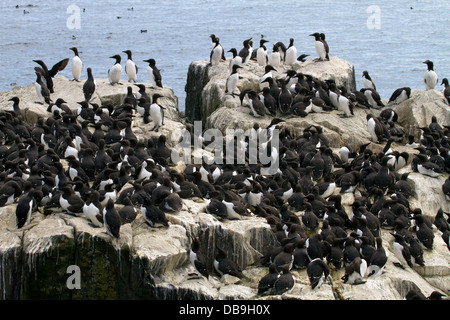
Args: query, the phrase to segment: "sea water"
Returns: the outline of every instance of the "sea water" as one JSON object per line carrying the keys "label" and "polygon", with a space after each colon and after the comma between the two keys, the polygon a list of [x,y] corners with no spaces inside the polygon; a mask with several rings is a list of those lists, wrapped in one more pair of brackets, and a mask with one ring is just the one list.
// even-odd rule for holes
{"label": "sea water", "polygon": [[[121,54],[123,66],[127,55],[121,51],[129,49],[133,52],[133,59],[139,67],[138,82],[150,82],[146,73],[147,63],[142,61],[153,57],[161,70],[163,84],[172,88],[179,100],[179,110],[185,110],[185,87],[189,63],[198,60],[208,60],[212,43],[209,35],[215,33],[226,51],[234,47],[239,51],[244,39],[253,38],[255,50],[262,35],[269,41],[266,45],[271,50],[274,43],[280,41],[288,45],[290,38],[294,38],[299,55],[304,53],[317,58],[314,46],[314,38],[308,35],[315,32],[323,32],[330,47],[330,54],[354,63],[357,89],[362,87],[362,71],[368,70],[382,98],[388,99],[396,88],[408,86],[414,89],[424,89],[423,78],[426,69],[425,60],[432,60],[439,77],[438,90],[442,90],[441,81],[444,77],[450,78],[450,2],[432,0],[416,1],[362,1],[352,0],[330,1],[259,0],[197,1],[192,0],[176,1],[85,1],[1,0],[0,5],[2,26],[0,30],[0,91],[11,90],[15,85],[26,86],[35,80],[34,67],[39,66],[32,60],[41,58],[49,67],[65,58],[72,58],[73,54],[69,47],[77,47],[84,64],[82,79],[87,79],[86,68],[91,67],[95,78],[106,78],[108,69],[115,63],[109,56]],[[70,64],[58,74],[72,78]],[[121,78],[126,81],[125,72]]]}

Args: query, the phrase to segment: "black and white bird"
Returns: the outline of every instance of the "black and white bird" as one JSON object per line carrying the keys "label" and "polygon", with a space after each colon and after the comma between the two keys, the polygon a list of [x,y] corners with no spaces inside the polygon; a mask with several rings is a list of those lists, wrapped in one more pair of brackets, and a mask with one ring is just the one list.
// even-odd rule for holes
{"label": "black and white bird", "polygon": [[444,85],[444,88],[443,93],[445,98],[447,102],[447,104],[450,104],[450,87],[449,82],[447,78],[443,78],[441,84],[442,85]]}
{"label": "black and white bird", "polygon": [[99,200],[100,196],[99,192],[97,190],[93,190],[88,200],[84,203],[83,208],[83,212],[87,219],[88,219],[97,227],[102,227],[103,225],[103,211],[104,207],[103,206],[100,202]]}
{"label": "black and white bird", "polygon": [[88,77],[84,84],[83,85],[83,91],[85,99],[85,102],[89,102],[92,98],[93,94],[95,93],[96,87],[96,82],[94,78],[92,73],[92,69],[89,67],[87,70]]}
{"label": "black and white bird", "polygon": [[43,76],[46,81],[45,83],[50,93],[54,93],[53,82],[53,78],[61,71],[66,67],[70,59],[68,58],[62,60],[57,63],[49,70],[46,65],[42,60],[32,60],[41,66],[43,72]]}
{"label": "black and white bird", "polygon": [[329,48],[326,42],[324,42],[326,41],[321,39],[321,34],[317,32],[309,35],[312,36],[315,38],[315,48],[320,60],[322,61],[329,60],[329,55],[328,57],[329,52]]}
{"label": "black and white bird", "polygon": [[75,47],[69,48],[74,52],[74,56],[71,61],[72,69],[72,75],[75,81],[80,81],[82,69],[83,67],[83,63],[79,55],[78,49]]}
{"label": "black and white bird", "polygon": [[320,288],[323,283],[327,280],[330,274],[330,270],[327,264],[320,258],[316,258],[316,259],[311,260],[307,267],[307,273],[312,290],[313,289]]}
{"label": "black and white bird", "polygon": [[158,102],[158,99],[162,97],[160,94],[156,93],[152,95],[152,103],[150,106],[149,111],[149,115],[152,120],[154,124],[154,127],[150,130],[153,131],[158,132],[159,128],[163,125],[164,125],[164,110],[165,108],[161,106]]}
{"label": "black and white bird", "polygon": [[235,94],[235,90],[236,92],[238,82],[240,78],[238,71],[239,68],[243,68],[239,65],[237,64],[233,65],[233,66],[231,74],[229,76],[226,81],[225,92],[233,96],[234,98]]}
{"label": "black and white bird", "polygon": [[195,236],[192,240],[192,244],[190,249],[189,252],[189,258],[192,265],[200,274],[207,278],[209,277],[208,271],[207,268],[206,258],[205,257],[200,250],[200,243],[199,241]]}
{"label": "black and white bird", "polygon": [[122,51],[127,54],[127,59],[125,63],[125,73],[127,74],[128,82],[132,82],[136,83],[137,82],[137,78],[138,68],[132,58],[132,54],[131,50]]}
{"label": "black and white bird", "polygon": [[367,270],[367,264],[366,260],[361,258],[362,257],[356,257],[352,262],[346,265],[345,270],[345,274],[342,278],[343,282],[345,283],[354,285],[359,284],[365,283],[364,280],[365,275]]}
{"label": "black and white bird", "polygon": [[411,88],[409,87],[402,87],[397,89],[392,93],[392,94],[388,102],[388,104],[399,104],[406,100],[410,98],[411,92]]}
{"label": "black and white bird", "polygon": [[121,65],[121,56],[119,55],[116,55],[109,57],[116,60],[113,66],[107,71],[109,81],[111,85],[119,84],[120,82],[121,77],[123,69]]}
{"label": "black and white bird", "polygon": [[149,63],[148,67],[147,68],[147,73],[153,87],[158,87],[162,88],[163,87],[162,82],[162,78],[160,70],[157,68],[155,59],[151,58],[143,61]]}
{"label": "black and white bird", "polygon": [[210,37],[213,43],[213,47],[210,53],[210,62],[211,66],[215,66],[219,64],[219,63],[224,57],[224,50],[221,44],[220,43],[220,39],[213,34],[211,34]]}
{"label": "black and white bird", "polygon": [[103,209],[103,220],[104,224],[107,234],[115,238],[119,239],[120,237],[121,218],[116,208],[115,209],[115,204],[113,200],[109,199],[106,205]]}
{"label": "black and white bird", "polygon": [[432,61],[428,60],[422,62],[427,65],[427,70],[424,76],[425,90],[435,89],[436,86],[438,82],[438,78],[437,74],[434,70],[434,65]]}
{"label": "black and white bird", "polygon": [[379,94],[376,90],[368,88],[363,88],[359,91],[362,92],[367,99],[372,108],[380,109],[378,108],[383,107],[384,107],[384,103],[383,103]]}
{"label": "black and white bird", "polygon": [[281,295],[285,293],[289,293],[293,290],[295,283],[295,279],[289,268],[285,265],[282,269],[282,273],[276,280],[273,286],[273,294],[277,295]]}
{"label": "black and white bird", "polygon": [[274,285],[277,280],[280,276],[280,275],[274,263],[269,264],[269,273],[263,276],[258,283],[258,295],[271,294],[273,291]]}
{"label": "black and white bird", "polygon": [[50,96],[50,92],[46,85],[42,80],[41,74],[37,72],[36,71],[36,76],[35,87],[36,93],[40,101],[38,102],[42,103],[46,102],[44,103],[50,104],[52,101]]}
{"label": "black and white bird", "polygon": [[383,247],[382,242],[382,238],[377,236],[376,241],[376,250],[371,257],[371,258],[368,264],[368,277],[374,277],[380,275],[384,269],[386,265],[388,257],[387,252],[387,250]]}
{"label": "black and white bird", "polygon": [[264,44],[268,42],[268,40],[262,39],[261,38],[259,47],[256,51],[256,58],[259,66],[266,66],[268,61],[267,51],[268,52],[266,45]]}
{"label": "black and white bird", "polygon": [[363,88],[366,88],[376,90],[376,87],[367,70],[364,70],[363,73],[362,77],[364,77],[363,84]]}
{"label": "black and white bird", "polygon": [[236,48],[232,48],[227,52],[231,52],[233,55],[231,59],[230,58],[229,67],[230,72],[234,71],[233,70],[233,66],[236,64],[242,67],[243,65],[243,58],[239,55],[238,54]]}
{"label": "black and white bird", "polygon": [[228,258],[226,253],[223,249],[219,248],[218,247],[218,252],[213,262],[213,265],[215,269],[220,276],[222,276],[226,274],[240,278],[244,277],[243,276],[241,268],[232,260]]}
{"label": "black and white bird", "polygon": [[294,64],[297,60],[297,49],[294,45],[294,39],[292,38],[290,38],[290,42],[285,54],[285,57],[284,64],[290,66]]}
{"label": "black and white bird", "polygon": [[248,62],[251,58],[253,49],[252,46],[252,38],[250,38],[243,41],[243,48],[240,50],[238,55],[242,58],[242,62],[244,65],[248,63]]}
{"label": "black and white bird", "polygon": [[275,44],[276,45],[273,45],[272,51],[269,55],[267,64],[273,67],[274,68],[279,68],[281,65],[281,55],[279,51],[279,46]]}

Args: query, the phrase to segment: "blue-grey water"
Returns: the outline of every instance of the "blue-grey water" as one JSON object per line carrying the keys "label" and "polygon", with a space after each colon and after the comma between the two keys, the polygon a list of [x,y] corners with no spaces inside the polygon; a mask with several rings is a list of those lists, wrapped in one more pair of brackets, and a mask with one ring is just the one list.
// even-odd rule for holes
{"label": "blue-grey water", "polygon": [[[433,61],[440,80],[445,77],[450,77],[450,2],[433,0],[391,1],[386,0],[374,1],[340,0],[302,1],[295,0],[271,1],[266,0],[252,1],[243,0],[209,1],[186,0],[182,1],[87,1],[1,0],[0,5],[2,26],[0,30],[0,91],[6,91],[17,85],[26,86],[35,80],[33,59],[41,59],[49,65],[74,54],[68,48],[76,46],[84,63],[83,78],[86,78],[86,67],[92,67],[94,77],[106,77],[108,68],[115,62],[108,57],[120,53],[125,61],[126,55],[121,51],[129,49],[133,51],[133,58],[140,68],[137,81],[148,82],[145,59],[154,58],[162,71],[163,84],[173,88],[179,99],[179,107],[183,111],[185,102],[185,85],[190,61],[209,59],[211,44],[210,33],[216,34],[226,50],[235,47],[241,49],[243,40],[252,37],[256,48],[262,33],[269,42],[268,49],[278,40],[288,44],[290,37],[294,38],[298,52],[316,56],[313,38],[307,35],[317,31],[325,33],[330,47],[330,55],[346,59],[354,64],[358,90],[362,85],[362,71],[368,70],[382,97],[387,99],[397,87],[409,86],[413,89],[424,89],[423,78],[427,66],[421,62],[428,59]],[[60,74],[71,78],[70,64]]]}

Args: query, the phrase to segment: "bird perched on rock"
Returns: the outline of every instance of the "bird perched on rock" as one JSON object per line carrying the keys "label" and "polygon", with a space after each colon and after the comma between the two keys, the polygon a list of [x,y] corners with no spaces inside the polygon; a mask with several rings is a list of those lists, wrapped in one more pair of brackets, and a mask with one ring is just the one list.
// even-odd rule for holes
{"label": "bird perched on rock", "polygon": [[345,270],[345,274],[342,278],[343,282],[346,283],[354,285],[359,284],[365,283],[364,280],[363,280],[367,270],[367,261],[359,257],[356,257],[351,263],[346,266]]}
{"label": "bird perched on rock", "polygon": [[43,103],[44,102],[48,104],[50,104],[52,101],[50,96],[50,92],[46,85],[42,80],[41,74],[37,72],[34,74],[36,74],[35,87],[36,93],[39,99],[39,103]]}
{"label": "bird perched on rock", "polygon": [[434,65],[432,61],[428,60],[422,62],[427,65],[427,70],[424,76],[425,90],[435,89],[436,86],[438,82],[438,78],[437,74],[434,70]]}
{"label": "bird perched on rock", "polygon": [[392,94],[388,102],[388,104],[399,104],[403,102],[410,98],[411,92],[411,88],[409,87],[403,87],[395,90]]}
{"label": "bird perched on rock", "polygon": [[225,60],[224,55],[224,50],[222,46],[218,37],[217,37],[213,34],[211,34],[210,37],[213,43],[213,47],[210,53],[210,62],[211,66],[215,66],[218,65],[221,60]]}
{"label": "bird perched on rock", "polygon": [[[146,119],[151,118],[153,123],[154,123],[154,127],[150,130],[153,131],[158,132],[159,128],[164,125],[164,112],[165,108],[161,106],[158,102],[158,99],[162,97],[160,94],[156,93],[152,95],[152,103],[149,108],[148,111],[148,116],[145,112],[144,117]],[[145,120],[143,121],[147,121],[149,120]]]}
{"label": "bird perched on rock", "polygon": [[147,68],[147,73],[153,87],[158,87],[163,88],[162,81],[161,71],[157,68],[155,59],[151,58],[143,61],[149,64]]}
{"label": "bird perched on rock", "polygon": [[72,67],[72,75],[75,81],[79,82],[80,81],[81,73],[83,67],[83,63],[79,56],[78,49],[75,47],[69,48],[74,52],[74,56],[71,61]]}
{"label": "bird perched on rock", "polygon": [[206,265],[206,260],[204,256],[200,251],[200,244],[199,240],[195,237],[193,238],[192,239],[192,243],[191,247],[189,251],[189,258],[191,263],[196,270],[202,275],[207,278],[209,277],[209,276]]}
{"label": "bird perched on rock", "polygon": [[285,56],[284,64],[289,66],[294,64],[297,60],[297,49],[294,45],[294,39],[292,38],[290,38],[290,42],[286,51]]}
{"label": "bird perched on rock", "polygon": [[218,247],[218,252],[214,260],[213,265],[216,271],[222,276],[226,274],[227,274],[240,278],[244,277],[243,276],[241,269],[235,262],[228,258],[226,253],[223,249],[219,248]]}
{"label": "bird perched on rock", "polygon": [[53,78],[61,71],[66,67],[70,59],[68,58],[62,60],[57,63],[49,70],[46,65],[42,60],[32,60],[41,66],[43,71],[43,77],[44,77],[46,81],[46,85],[50,93],[54,93],[53,82]]}
{"label": "bird perched on rock", "polygon": [[240,65],[236,64],[234,65],[233,65],[231,74],[229,76],[226,81],[225,89],[225,93],[227,93],[233,96],[234,98],[235,94],[235,90],[237,89],[237,85],[240,78],[238,71],[238,69],[242,68]]}
{"label": "bird perched on rock", "polygon": [[282,273],[276,280],[273,286],[273,294],[278,295],[291,292],[294,287],[295,283],[295,279],[293,275],[291,274],[290,269],[286,266],[285,265],[282,269]]}
{"label": "bird perched on rock", "polygon": [[87,79],[83,85],[83,93],[85,98],[85,102],[87,102],[88,103],[91,99],[96,89],[96,82],[93,76],[91,68],[87,68],[88,79]]}
{"label": "bird perched on rock", "polygon": [[267,50],[266,46],[265,45],[268,41],[269,40],[261,39],[260,42],[260,46],[256,51],[256,57],[257,61],[260,66],[266,66],[268,61]]}
{"label": "bird perched on rock", "polygon": [[382,238],[377,236],[376,241],[376,248],[377,248],[376,252],[372,255],[370,260],[368,264],[368,268],[367,272],[369,277],[373,277],[381,274],[384,269],[386,265],[387,259],[387,252],[385,248],[383,247],[382,242]]}
{"label": "bird perched on rock", "polygon": [[273,291],[274,285],[279,277],[280,277],[280,275],[274,263],[269,264],[269,273],[262,277],[258,283],[258,295],[271,294]]}
{"label": "bird perched on rock", "polygon": [[113,237],[119,239],[120,237],[120,233],[121,219],[115,207],[114,201],[111,199],[109,199],[106,205],[103,209],[103,220],[104,224],[107,234],[108,234]]}
{"label": "bird perched on rock", "polygon": [[311,260],[307,267],[307,273],[312,290],[313,289],[319,288],[328,278],[330,274],[330,270],[327,264],[320,258],[316,258],[316,259]]}
{"label": "bird perched on rock", "polygon": [[450,87],[449,82],[447,78],[443,78],[441,85],[444,85],[444,88],[443,93],[445,98],[447,102],[447,104],[450,104]]}
{"label": "bird perched on rock", "polygon": [[315,38],[315,48],[320,60],[323,61],[329,60],[329,55],[328,57],[329,52],[329,48],[324,38],[324,34],[321,38],[321,34],[317,32],[309,35],[312,36]]}
{"label": "bird perched on rock", "polygon": [[362,77],[364,77],[363,84],[363,88],[367,88],[371,89],[376,90],[376,87],[370,76],[368,71],[364,69]]}
{"label": "bird perched on rock", "polygon": [[127,59],[125,63],[125,73],[127,74],[128,82],[132,82],[136,83],[137,82],[137,78],[138,68],[132,58],[132,54],[131,50],[122,51],[127,54]]}
{"label": "bird perched on rock", "polygon": [[119,84],[123,69],[121,65],[121,56],[119,55],[116,55],[109,57],[116,60],[113,66],[107,71],[109,81],[111,85]]}

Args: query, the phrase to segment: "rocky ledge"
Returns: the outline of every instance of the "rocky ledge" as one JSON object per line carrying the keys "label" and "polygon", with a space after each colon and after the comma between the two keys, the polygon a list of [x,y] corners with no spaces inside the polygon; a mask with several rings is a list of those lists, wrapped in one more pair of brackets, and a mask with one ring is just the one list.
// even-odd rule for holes
{"label": "rocky ledge", "polygon": [[[2,299],[279,299],[285,298],[311,300],[345,299],[358,300],[401,300],[413,288],[428,296],[435,290],[448,296],[450,285],[450,250],[435,225],[432,229],[434,237],[433,248],[423,250],[424,265],[401,266],[393,248],[393,227],[382,225],[379,235],[388,258],[382,273],[374,277],[364,276],[364,283],[359,285],[344,284],[345,267],[333,268],[330,262],[331,274],[327,282],[313,290],[305,267],[294,267],[290,270],[296,282],[291,290],[282,294],[258,295],[258,283],[268,272],[267,260],[282,243],[273,220],[253,207],[248,207],[248,213],[233,220],[207,212],[208,196],[182,197],[182,207],[176,212],[165,212],[169,227],[151,227],[146,221],[140,205],[134,205],[138,213],[132,222],[123,221],[120,231],[120,238],[115,238],[106,233],[105,227],[95,227],[83,214],[70,214],[57,206],[41,205],[33,211],[31,222],[21,228],[17,227],[16,216],[17,200],[0,208],[0,289]],[[269,124],[272,117],[255,118],[249,112],[249,108],[236,97],[224,94],[224,82],[229,73],[227,60],[212,68],[205,60],[191,63],[188,73],[186,115],[189,120],[202,120],[207,128],[218,128],[223,132],[229,128],[251,129],[256,121],[262,128]],[[298,141],[314,126],[321,128],[335,157],[335,171],[345,167],[339,149],[346,144],[356,150],[362,145],[369,143],[366,150],[379,155],[386,143],[373,143],[367,129],[366,115],[370,113],[378,116],[383,109],[355,108],[353,117],[341,118],[336,110],[321,114],[312,113],[303,118],[286,116],[280,127],[292,141]],[[439,209],[450,213],[450,203],[445,197],[442,187],[449,175],[447,171],[436,177],[429,177],[413,170],[411,162],[418,150],[405,145],[405,140],[398,139],[390,145],[394,150],[407,152],[410,156],[407,165],[395,172],[395,180],[407,172],[407,181],[411,189],[407,217],[412,218],[413,209],[420,209],[426,220],[432,223]],[[449,126],[450,113],[441,92],[415,90],[409,99],[393,107],[398,114],[397,125],[420,141],[420,128],[431,123],[431,115],[438,115],[439,124]],[[146,146],[148,141],[166,135],[170,144],[175,146],[188,123],[178,116],[177,100],[170,88],[164,88],[165,99],[160,103],[168,108],[174,107],[160,133],[150,132],[152,124],[144,124],[139,114],[135,114],[133,131]],[[329,62],[309,60],[298,67],[322,80],[332,79],[347,87],[349,91],[355,90],[354,72],[352,64],[332,56]],[[14,96],[21,98],[21,109],[31,127],[36,124],[39,117],[52,117],[43,106],[35,103],[34,86],[22,87],[0,94],[0,104],[7,110],[13,103],[7,101]],[[67,101],[74,110],[82,99],[80,84],[58,76],[55,80],[55,93]],[[98,79],[100,104],[113,104],[116,108],[121,104],[126,93],[126,85],[111,87],[105,79]],[[241,276],[219,275],[213,267],[219,247],[243,271]],[[352,218],[352,207],[356,201],[367,195],[366,185],[361,181],[353,192],[341,192],[340,185],[335,188],[333,195],[340,195],[348,217]],[[201,276],[188,260],[194,237],[199,240],[201,252],[205,255],[208,278]],[[189,179],[192,167],[182,163],[157,163],[152,174],[160,173],[172,178],[179,172]],[[257,85],[263,69],[252,62],[242,70],[239,90]],[[305,208],[297,208],[285,198],[289,211],[300,220],[305,213]],[[313,232],[308,230],[305,236],[310,237],[322,228],[324,219],[321,215],[320,227]],[[392,193],[400,191],[388,189],[384,197],[393,201]],[[229,183],[225,188],[235,192],[238,185]],[[128,182],[118,192],[134,187]],[[271,205],[280,213],[281,203]],[[115,205],[119,211],[124,205],[117,201]],[[345,228],[348,235],[357,229]],[[67,169],[67,159],[61,158],[62,162]],[[9,142],[8,149],[19,142]],[[416,237],[412,219],[411,232]],[[325,179],[314,180],[315,186]],[[334,205],[328,195],[328,205]],[[376,201],[371,193],[370,202]],[[76,287],[76,274],[80,281]],[[299,175],[305,172],[298,168]],[[244,173],[241,166],[238,173]],[[252,173],[253,180],[258,176]]]}

